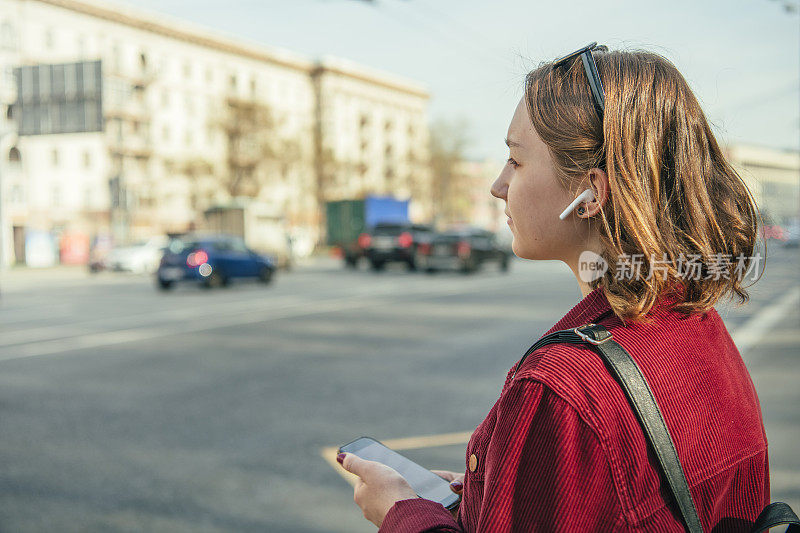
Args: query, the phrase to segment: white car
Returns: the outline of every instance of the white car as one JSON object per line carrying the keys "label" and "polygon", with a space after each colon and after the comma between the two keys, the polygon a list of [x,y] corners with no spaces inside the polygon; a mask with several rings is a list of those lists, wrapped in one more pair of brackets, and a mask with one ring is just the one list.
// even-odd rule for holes
{"label": "white car", "polygon": [[112,249],[107,258],[107,265],[110,270],[131,272],[139,274],[152,274],[157,270],[164,250],[168,245],[169,241],[168,237],[164,236],[155,236],[147,240],[136,243],[130,246],[121,247]]}

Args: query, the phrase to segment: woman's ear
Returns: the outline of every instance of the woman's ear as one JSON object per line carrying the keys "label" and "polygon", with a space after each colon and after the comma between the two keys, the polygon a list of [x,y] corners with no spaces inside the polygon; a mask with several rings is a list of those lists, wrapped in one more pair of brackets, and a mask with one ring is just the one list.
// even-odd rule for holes
{"label": "woman's ear", "polygon": [[587,175],[589,183],[588,186],[593,190],[595,195],[594,199],[583,204],[584,209],[582,213],[579,211],[580,218],[589,218],[598,214],[607,201],[610,193],[608,176],[605,171],[597,168],[592,168]]}

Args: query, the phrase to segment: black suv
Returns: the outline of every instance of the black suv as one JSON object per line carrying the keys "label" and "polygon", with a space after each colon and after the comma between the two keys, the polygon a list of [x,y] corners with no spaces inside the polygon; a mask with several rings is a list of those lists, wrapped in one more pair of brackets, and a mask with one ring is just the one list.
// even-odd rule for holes
{"label": "black suv", "polygon": [[364,252],[373,270],[381,270],[388,262],[404,262],[411,271],[416,269],[415,259],[418,247],[422,243],[430,242],[434,235],[433,227],[427,225],[406,223],[378,223],[367,232],[367,238],[362,239]]}
{"label": "black suv", "polygon": [[489,231],[478,228],[463,228],[438,234],[428,242],[419,247],[416,260],[416,266],[429,272],[433,272],[443,269],[456,269],[466,273],[476,272],[485,262],[496,262],[502,271],[507,271],[513,254],[509,248],[498,243],[496,235]]}

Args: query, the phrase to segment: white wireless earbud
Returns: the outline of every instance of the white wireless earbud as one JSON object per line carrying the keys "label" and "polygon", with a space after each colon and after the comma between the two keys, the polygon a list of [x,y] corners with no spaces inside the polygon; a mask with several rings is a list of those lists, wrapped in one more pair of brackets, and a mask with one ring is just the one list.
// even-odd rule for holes
{"label": "white wireless earbud", "polygon": [[566,219],[569,215],[580,203],[584,202],[588,202],[594,199],[594,194],[591,189],[587,189],[578,196],[558,217],[562,220]]}

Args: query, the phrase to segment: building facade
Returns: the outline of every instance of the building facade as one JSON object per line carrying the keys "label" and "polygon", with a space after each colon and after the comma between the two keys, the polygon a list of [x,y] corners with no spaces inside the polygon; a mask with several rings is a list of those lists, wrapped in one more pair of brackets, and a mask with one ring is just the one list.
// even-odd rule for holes
{"label": "building facade", "polygon": [[726,154],[730,162],[747,184],[757,203],[766,224],[788,225],[793,221],[800,220],[800,152],[792,150],[783,150],[747,144],[735,144],[727,147]]}
{"label": "building facade", "polygon": [[[0,218],[4,264],[25,261],[30,235],[49,235],[55,244],[65,239],[78,243],[102,234],[112,234],[116,242],[128,242],[161,233],[182,232],[202,226],[203,210],[246,196],[268,206],[296,239],[319,240],[324,201],[380,193],[422,199],[413,206],[420,217],[427,213],[423,195],[426,178],[428,93],[417,84],[337,59],[311,60],[290,52],[236,40],[168,17],[136,11],[97,0],[0,0],[0,136]],[[20,98],[15,72],[19,67],[101,61],[103,131],[20,135]]]}

